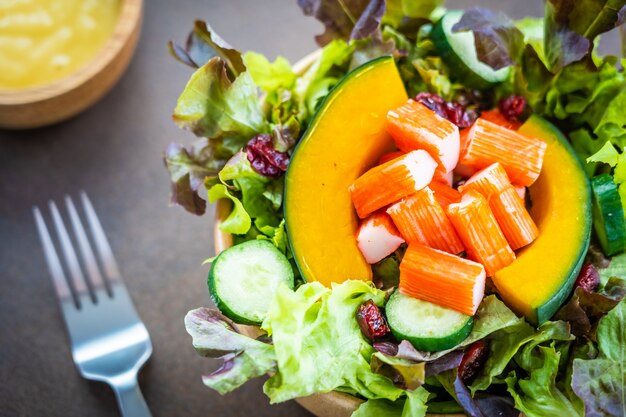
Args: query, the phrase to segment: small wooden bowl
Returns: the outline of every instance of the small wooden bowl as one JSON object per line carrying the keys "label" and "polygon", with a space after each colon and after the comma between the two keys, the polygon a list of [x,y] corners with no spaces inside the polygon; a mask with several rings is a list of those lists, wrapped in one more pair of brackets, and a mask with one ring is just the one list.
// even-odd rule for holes
{"label": "small wooden bowl", "polygon": [[[333,391],[326,393],[313,395],[295,399],[301,406],[313,414],[319,417],[350,417],[355,410],[364,401],[351,395],[339,392]],[[230,201],[222,199],[217,202],[216,211],[214,222],[214,242],[216,255],[233,245],[233,239],[231,235],[220,230],[220,224],[227,218],[231,211],[232,207]],[[299,74],[303,73],[318,57],[321,51],[319,50],[304,57],[293,66],[295,72]],[[242,333],[255,338],[259,335],[259,327],[239,325],[239,328]],[[465,417],[464,414],[437,414],[435,415],[428,415],[434,417]]]}
{"label": "small wooden bowl", "polygon": [[120,0],[122,4],[117,24],[110,38],[93,60],[69,76],[44,86],[14,91],[0,90],[0,128],[15,129],[22,129],[46,126],[70,118],[93,104],[106,94],[120,78],[126,69],[133,55],[139,36],[142,20],[143,0]]}

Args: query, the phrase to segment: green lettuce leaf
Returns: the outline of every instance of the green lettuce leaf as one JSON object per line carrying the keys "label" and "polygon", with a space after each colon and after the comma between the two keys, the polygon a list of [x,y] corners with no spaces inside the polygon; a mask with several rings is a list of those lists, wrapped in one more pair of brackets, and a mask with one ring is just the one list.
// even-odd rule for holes
{"label": "green lettuce leaf", "polygon": [[242,206],[250,218],[254,220],[254,224],[260,232],[268,236],[273,236],[282,218],[282,214],[278,210],[280,206],[279,198],[275,195],[277,191],[282,191],[282,186],[277,186],[273,184],[278,183],[282,184],[283,179],[272,179],[261,175],[254,171],[247,158],[245,152],[240,151],[233,156],[219,173],[219,178],[223,184],[230,185],[232,190],[240,192]]}
{"label": "green lettuce leaf", "polygon": [[313,115],[319,103],[346,72],[354,50],[354,45],[350,45],[344,41],[336,40],[331,42],[323,48],[319,58],[312,63],[302,76],[297,79],[294,91],[300,103],[300,112],[299,116],[300,120],[306,120]]}
{"label": "green lettuce leaf", "polygon": [[206,357],[223,359],[223,364],[219,369],[210,374],[203,376],[203,383],[223,395],[239,387],[249,380],[276,371],[276,359],[273,346],[250,338],[238,333],[233,323],[218,311],[206,308],[200,308],[189,312],[185,318],[185,325],[187,332],[193,337],[193,346],[199,354]]}
{"label": "green lettuce leaf", "polygon": [[626,415],[626,302],[623,301],[600,320],[597,331],[599,352],[597,359],[586,360],[578,358],[573,361],[572,389],[584,402],[586,416],[595,417],[614,417]]}
{"label": "green lettuce leaf", "polygon": [[344,0],[340,1],[330,0],[298,0],[298,4],[301,8],[304,14],[308,16],[313,16],[325,26],[325,32],[315,37],[318,44],[323,46],[336,39],[349,40],[354,40],[365,39],[378,29],[383,15],[385,12],[385,0]]}
{"label": "green lettuce leaf", "polygon": [[229,215],[220,225],[220,230],[228,233],[237,234],[246,234],[250,229],[252,222],[250,217],[240,200],[232,194],[224,184],[214,184],[208,191],[209,202],[213,203],[220,199],[227,198],[233,203],[233,209]]}
{"label": "green lettuce leaf", "polygon": [[387,0],[387,7],[384,15],[382,19],[383,24],[388,24],[404,33],[411,29],[415,29],[417,25],[426,22],[430,20],[434,12],[438,10],[443,4],[444,0],[425,0],[421,1],[405,0]]}
{"label": "green lettuce leaf", "polygon": [[280,88],[290,89],[294,86],[297,76],[293,71],[291,65],[288,60],[281,56],[277,57],[272,64],[264,55],[253,52],[246,52],[243,56],[244,63],[254,82],[258,86],[267,93],[271,93]]}
{"label": "green lettuce leaf", "polygon": [[244,146],[250,138],[259,133],[268,131],[268,127],[259,104],[257,89],[249,73],[245,72],[240,75],[232,83],[227,75],[225,62],[219,58],[214,57],[206,64],[194,72],[183,92],[179,98],[173,116],[174,122],[180,127],[191,131],[198,136],[208,138],[210,142],[218,142],[224,150],[231,154],[224,157],[231,156]]}
{"label": "green lettuce leaf", "polygon": [[601,280],[602,285],[606,285],[611,277],[616,277],[626,281],[626,253],[623,253],[612,258],[608,266],[604,268],[599,269]]}
{"label": "green lettuce leaf", "polygon": [[577,398],[571,399],[559,384],[561,380],[559,373],[560,368],[565,366],[568,357],[570,344],[574,337],[570,332],[569,325],[561,321],[544,323],[535,335],[528,340],[516,354],[514,359],[516,363],[529,377],[524,378],[513,370],[506,379],[508,392],[512,395],[515,401],[516,408],[524,412],[527,417],[543,417],[548,415],[552,416],[573,417],[583,415],[582,405]]}
{"label": "green lettuce leaf", "polygon": [[352,413],[351,417],[425,417],[427,409],[426,403],[431,395],[422,387],[412,391],[406,391],[406,400],[391,401],[383,399],[372,399],[368,400],[362,404]]}
{"label": "green lettuce leaf", "polygon": [[362,335],[354,316],[359,305],[368,300],[372,300],[378,305],[384,305],[385,293],[362,281],[347,281],[341,284],[333,284],[332,290],[316,282],[301,285],[295,292],[284,286],[279,289],[262,326],[273,338],[279,371],[267,381],[263,389],[273,404],[302,396],[335,390],[357,393],[368,399],[387,399],[393,401],[404,395],[404,391],[394,386],[391,380],[371,371],[370,362],[374,349]]}
{"label": "green lettuce leaf", "polygon": [[409,360],[385,355],[380,352],[375,352],[371,358],[371,370],[375,373],[383,375],[393,381],[398,386],[404,389],[414,390],[424,384],[425,376],[425,362],[415,363]]}

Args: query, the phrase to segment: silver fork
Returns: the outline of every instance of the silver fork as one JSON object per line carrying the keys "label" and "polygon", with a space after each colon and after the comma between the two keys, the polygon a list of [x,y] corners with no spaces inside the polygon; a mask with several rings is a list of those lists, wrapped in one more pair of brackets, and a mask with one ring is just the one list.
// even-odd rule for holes
{"label": "silver fork", "polygon": [[86,379],[106,382],[114,390],[122,416],[128,417],[147,417],[151,415],[137,382],[137,372],[152,354],[152,344],[147,330],[137,313],[121,277],[106,236],[91,203],[86,194],[82,191],[80,198],[102,269],[99,266],[91,244],[76,208],[70,197],[64,197],[75,240],[78,245],[87,279],[84,275],[71,239],[56,204],[50,200],[49,207],[69,276],[67,277],[39,207],[32,208],[36,224],[70,339],[73,359],[81,375]]}

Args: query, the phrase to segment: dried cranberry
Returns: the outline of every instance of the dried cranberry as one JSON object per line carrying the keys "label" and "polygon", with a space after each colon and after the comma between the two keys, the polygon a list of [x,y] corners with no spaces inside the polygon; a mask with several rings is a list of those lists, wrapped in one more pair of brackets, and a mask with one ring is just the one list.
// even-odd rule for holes
{"label": "dried cranberry", "polygon": [[275,149],[271,136],[268,134],[260,134],[251,139],[248,143],[246,149],[247,158],[250,162],[253,169],[260,174],[269,177],[278,177],[286,171],[290,160],[289,155],[285,152],[280,152]]}
{"label": "dried cranberry", "polygon": [[441,97],[435,94],[422,92],[415,97],[415,100],[423,104],[431,110],[435,112],[440,116],[447,119],[459,127],[463,128],[471,126],[477,117],[476,113],[468,109],[460,103],[455,101],[447,102]]}
{"label": "dried cranberry", "polygon": [[588,292],[592,292],[596,291],[599,286],[600,282],[600,277],[599,273],[595,267],[590,263],[586,263],[582,268],[577,278],[575,283],[575,287],[580,287],[584,290]]}
{"label": "dried cranberry", "polygon": [[368,300],[359,307],[356,313],[356,318],[362,332],[369,340],[373,340],[377,338],[381,338],[387,335],[390,331],[385,319],[380,310],[372,300]]}
{"label": "dried cranberry", "polygon": [[484,364],[488,356],[489,350],[488,344],[485,341],[481,340],[470,345],[465,351],[458,369],[458,376],[468,385],[476,376]]}
{"label": "dried cranberry", "polygon": [[504,99],[499,102],[498,107],[501,113],[510,121],[517,121],[518,117],[524,112],[526,104],[526,100],[521,96],[511,96]]}

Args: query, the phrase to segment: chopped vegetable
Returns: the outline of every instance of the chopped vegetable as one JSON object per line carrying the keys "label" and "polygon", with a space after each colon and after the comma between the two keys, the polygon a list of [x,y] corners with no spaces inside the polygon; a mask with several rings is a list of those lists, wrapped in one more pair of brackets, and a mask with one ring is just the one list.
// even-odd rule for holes
{"label": "chopped vegetable", "polygon": [[434,352],[453,348],[467,338],[473,327],[473,317],[448,308],[442,307],[436,304],[421,300],[405,295],[401,291],[396,291],[391,296],[386,304],[387,322],[394,336],[399,340],[407,340],[417,349],[429,352]]}
{"label": "chopped vegetable", "polygon": [[387,130],[400,150],[407,152],[418,149],[426,149],[447,174],[454,169],[458,162],[460,150],[460,141],[458,127],[422,104],[410,99],[403,105],[388,112],[387,117]]}
{"label": "chopped vegetable", "polygon": [[541,140],[521,134],[483,119],[479,118],[469,131],[467,148],[460,160],[461,164],[478,169],[484,168],[496,162],[500,162],[506,171],[511,182],[519,185],[528,186],[534,183],[540,174],[547,145]]}
{"label": "chopped vegetable", "polygon": [[370,264],[378,262],[392,253],[405,241],[392,220],[386,212],[381,210],[374,213],[362,221],[357,234],[357,244],[366,261]]}
{"label": "chopped vegetable", "polygon": [[359,217],[364,218],[375,211],[387,205],[395,202],[422,189],[431,182],[437,165],[436,161],[425,150],[415,150],[400,157],[371,169],[356,180],[349,188],[351,197]]}
{"label": "chopped vegetable", "polygon": [[626,247],[626,223],[624,219],[624,210],[620,198],[618,187],[615,183],[612,176],[608,174],[603,174],[593,178],[591,182],[593,197],[593,226],[599,241],[605,254],[610,256],[623,251]]}
{"label": "chopped vegetable", "polygon": [[463,194],[460,202],[449,205],[446,211],[467,251],[469,258],[481,263],[489,276],[512,263],[515,259],[515,255],[506,240],[485,198],[479,193],[470,189]]}
{"label": "chopped vegetable", "polygon": [[481,264],[445,252],[419,245],[409,245],[400,266],[400,281],[399,290],[404,294],[445,307],[453,309],[467,315],[474,316],[484,295],[486,277],[484,268]]}
{"label": "chopped vegetable", "polygon": [[464,250],[463,246],[452,225],[431,189],[427,187],[393,205],[386,210],[404,238],[409,244],[420,244],[454,254],[458,254]]}

